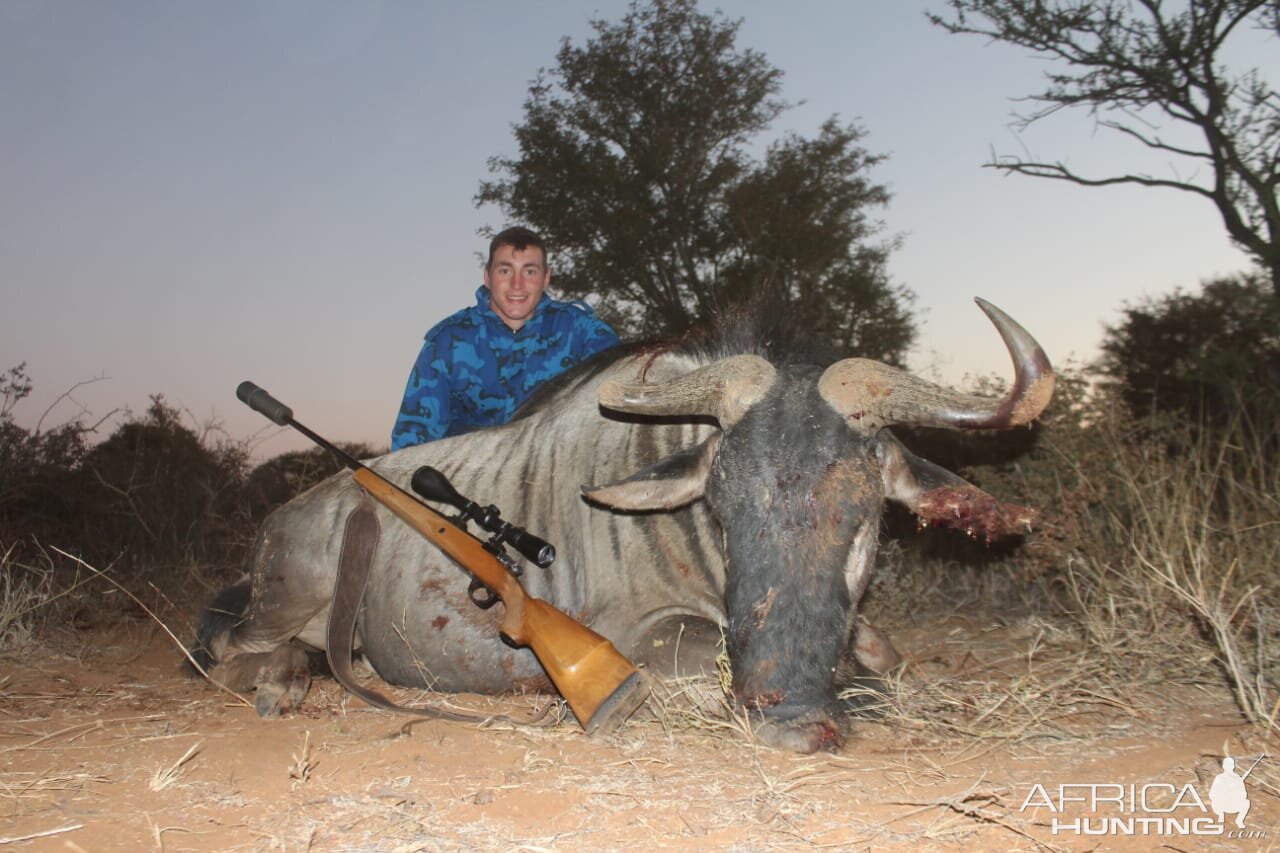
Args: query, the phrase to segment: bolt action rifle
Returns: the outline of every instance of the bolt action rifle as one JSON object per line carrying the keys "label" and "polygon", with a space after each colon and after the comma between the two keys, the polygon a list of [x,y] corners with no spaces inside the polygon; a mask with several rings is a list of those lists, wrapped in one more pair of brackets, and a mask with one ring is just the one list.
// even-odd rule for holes
{"label": "bolt action rifle", "polygon": [[[615,730],[645,699],[648,691],[637,669],[608,640],[547,603],[526,593],[501,545],[508,542],[530,560],[545,568],[554,558],[553,546],[502,520],[496,507],[481,508],[461,496],[441,473],[426,467],[415,472],[412,484],[425,498],[452,504],[463,512],[458,519],[448,519],[294,419],[291,409],[248,380],[237,387],[237,398],[278,425],[291,426],[331,453],[353,473],[353,478],[366,493],[442,550],[474,578],[468,594],[479,607],[490,606],[500,599],[506,609],[499,630],[513,645],[529,647],[588,735]],[[350,648],[376,535],[376,521],[372,537],[357,564],[362,575],[345,584],[347,595],[342,595],[350,535],[345,543],[328,630],[327,652],[335,673],[346,687],[376,705],[413,713],[418,710],[404,708],[340,676],[350,673]],[[480,541],[465,529],[468,517],[496,535],[488,544]],[[333,647],[345,642],[346,660],[336,660]]]}

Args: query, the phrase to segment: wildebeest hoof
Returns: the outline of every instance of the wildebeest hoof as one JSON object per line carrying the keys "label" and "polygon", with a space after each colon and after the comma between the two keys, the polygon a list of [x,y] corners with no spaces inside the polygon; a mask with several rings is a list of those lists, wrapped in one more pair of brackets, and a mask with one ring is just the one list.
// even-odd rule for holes
{"label": "wildebeest hoof", "polygon": [[211,680],[235,692],[256,690],[255,709],[261,718],[274,718],[295,710],[308,692],[311,682],[307,651],[291,643],[266,652],[241,654],[219,664],[210,671],[209,676]]}
{"label": "wildebeest hoof", "polygon": [[294,711],[301,703],[307,692],[310,680],[295,680],[285,685],[268,683],[259,685],[255,697],[255,709],[260,717],[266,719],[277,718]]}

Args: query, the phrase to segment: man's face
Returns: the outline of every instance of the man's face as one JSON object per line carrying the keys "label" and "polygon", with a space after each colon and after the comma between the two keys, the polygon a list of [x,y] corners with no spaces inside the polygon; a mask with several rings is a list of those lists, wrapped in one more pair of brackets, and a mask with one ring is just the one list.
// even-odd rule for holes
{"label": "man's face", "polygon": [[514,332],[519,330],[531,316],[550,280],[550,275],[542,250],[532,245],[520,251],[509,245],[502,245],[495,250],[492,261],[484,270],[484,282],[490,291],[490,306]]}

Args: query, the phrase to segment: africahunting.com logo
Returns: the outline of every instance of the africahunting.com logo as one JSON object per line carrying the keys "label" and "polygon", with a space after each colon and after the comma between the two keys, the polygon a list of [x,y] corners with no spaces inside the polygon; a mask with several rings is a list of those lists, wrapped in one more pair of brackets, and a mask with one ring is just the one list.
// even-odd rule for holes
{"label": "africahunting.com logo", "polygon": [[1068,834],[1092,836],[1217,836],[1235,839],[1257,839],[1266,837],[1266,830],[1248,828],[1246,821],[1250,804],[1245,780],[1266,756],[1265,752],[1256,758],[1243,773],[1237,773],[1237,761],[1229,756],[1221,760],[1222,771],[1215,776],[1204,798],[1194,784],[1144,783],[1102,783],[1034,784],[1019,809],[1034,821],[1042,818],[1041,809],[1048,810],[1053,835]]}

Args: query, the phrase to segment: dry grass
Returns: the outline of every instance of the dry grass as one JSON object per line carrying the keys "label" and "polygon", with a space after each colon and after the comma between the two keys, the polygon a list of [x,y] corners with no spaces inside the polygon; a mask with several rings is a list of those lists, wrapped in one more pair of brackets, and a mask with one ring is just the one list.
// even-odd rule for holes
{"label": "dry grass", "polygon": [[[1044,833],[1016,809],[1022,796],[984,770],[1004,753],[1104,752],[1110,722],[1132,721],[1133,708],[1118,708],[1067,682],[1076,671],[1081,639],[1035,621],[1001,628],[975,622],[938,636],[899,674],[883,721],[857,724],[849,748],[839,755],[797,756],[761,747],[749,739],[749,720],[734,715],[716,674],[661,686],[649,716],[636,718],[604,742],[587,740],[570,721],[557,728],[478,728],[428,722],[393,745],[384,737],[398,728],[399,718],[359,706],[350,708],[338,686],[321,680],[309,698],[305,716],[273,722],[269,733],[208,691],[200,704],[145,718],[114,713],[146,696],[135,689],[102,691],[84,714],[106,713],[104,721],[44,727],[13,745],[45,766],[64,768],[87,758],[106,769],[96,781],[63,779],[61,771],[32,779],[25,800],[26,827],[37,816],[55,830],[53,802],[65,793],[116,802],[127,790],[152,819],[151,844],[181,847],[187,834],[205,833],[195,846],[216,845],[218,836],[194,814],[208,815],[210,803],[224,803],[218,814],[255,838],[245,849],[564,850],[620,849],[656,837],[705,849],[1055,849],[1035,839]],[[533,697],[461,697],[471,707],[522,716],[544,700]],[[229,770],[224,749],[270,750],[256,777]],[[216,745],[174,759],[167,738],[181,736]],[[26,707],[61,712],[80,699],[50,694],[32,699]],[[124,757],[157,739],[149,767],[126,763]],[[1076,697],[1078,718],[1059,708],[1065,697]],[[1249,789],[1262,794],[1264,760]],[[161,775],[171,780],[161,791],[148,782]],[[1150,709],[1145,696],[1129,693],[1134,705]],[[397,689],[398,699],[409,699],[415,691]]]}
{"label": "dry grass", "polygon": [[19,651],[32,643],[36,637],[40,613],[53,599],[53,573],[51,565],[34,565],[16,560],[14,546],[10,545],[0,553],[0,652]]}
{"label": "dry grass", "polygon": [[1097,499],[1072,522],[1072,550],[1065,555],[1063,575],[1076,618],[1093,650],[1112,672],[1143,678],[1177,678],[1228,684],[1244,717],[1265,732],[1280,733],[1280,625],[1274,612],[1280,593],[1275,557],[1280,553],[1280,466],[1277,462],[1275,428],[1260,433],[1241,424],[1224,436],[1208,437],[1184,429],[1152,436],[1120,433],[1114,421],[1099,424],[1104,479],[1094,472],[1082,477]]}
{"label": "dry grass", "polygon": [[163,791],[175,784],[180,780],[185,770],[186,765],[195,757],[204,741],[199,741],[191,746],[185,753],[172,764],[157,770],[150,781],[149,786],[150,790],[154,792]]}
{"label": "dry grass", "polygon": [[311,734],[309,730],[304,733],[303,743],[299,753],[292,755],[292,762],[288,772],[291,790],[303,785],[309,781],[316,765],[311,753]]}

